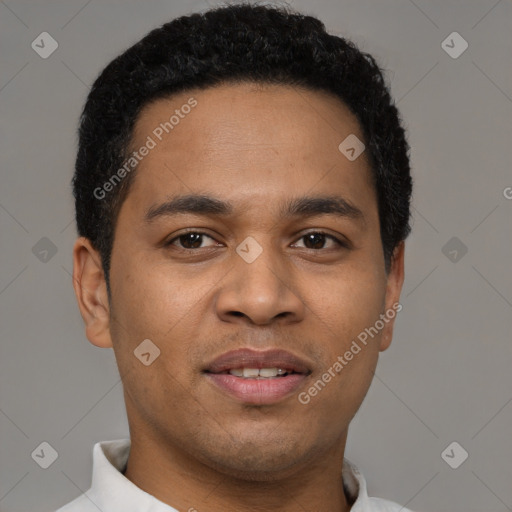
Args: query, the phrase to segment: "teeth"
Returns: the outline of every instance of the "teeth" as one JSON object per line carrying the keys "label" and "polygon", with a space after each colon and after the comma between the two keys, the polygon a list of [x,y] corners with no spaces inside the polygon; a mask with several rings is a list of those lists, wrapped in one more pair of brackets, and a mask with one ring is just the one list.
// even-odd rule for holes
{"label": "teeth", "polygon": [[244,368],[243,371],[243,377],[246,378],[251,378],[258,377],[259,375],[259,369],[249,368]]}
{"label": "teeth", "polygon": [[264,377],[276,377],[278,374],[278,369],[276,368],[263,368],[259,370],[259,376]]}
{"label": "teeth", "polygon": [[270,378],[284,375],[288,372],[284,369],[278,368],[263,368],[259,369],[255,368],[239,368],[235,369],[231,369],[229,372],[230,374],[238,377],[249,378]]}

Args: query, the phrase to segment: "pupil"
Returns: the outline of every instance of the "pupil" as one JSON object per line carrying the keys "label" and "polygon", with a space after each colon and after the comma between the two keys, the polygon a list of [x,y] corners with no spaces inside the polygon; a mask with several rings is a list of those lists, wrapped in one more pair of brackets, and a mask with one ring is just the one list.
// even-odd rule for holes
{"label": "pupil", "polygon": [[[306,235],[306,247],[311,248],[320,249],[323,247],[325,234],[324,235],[320,233],[314,233]],[[313,247],[308,247],[309,242],[312,242]]]}
{"label": "pupil", "polygon": [[[181,239],[182,245],[186,247],[187,248],[195,248],[200,247],[201,243],[201,236],[203,235],[192,233],[187,233],[189,234],[182,235]],[[191,242],[190,244],[188,243]]]}

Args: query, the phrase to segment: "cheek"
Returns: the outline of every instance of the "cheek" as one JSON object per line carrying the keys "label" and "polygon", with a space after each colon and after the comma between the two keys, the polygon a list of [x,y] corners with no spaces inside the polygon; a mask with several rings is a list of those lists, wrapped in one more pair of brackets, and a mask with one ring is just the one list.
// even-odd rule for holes
{"label": "cheek", "polygon": [[[111,327],[116,357],[123,372],[134,370],[138,374],[139,387],[151,389],[152,384],[160,389],[164,384],[171,388],[176,385],[173,378],[184,384],[190,385],[190,377],[187,373],[191,363],[190,350],[195,341],[204,337],[204,321],[212,288],[218,278],[210,273],[200,273],[194,278],[164,263],[157,264],[140,260],[125,258],[119,260],[117,268],[123,270],[114,275],[115,293],[113,289],[114,318]],[[134,351],[147,338],[161,351],[154,363],[145,368],[134,355]],[[157,382],[151,383],[152,374],[169,374]]]}
{"label": "cheek", "polygon": [[332,348],[337,352],[344,349],[354,339],[367,328],[375,324],[381,314],[384,302],[386,288],[385,283],[380,273],[371,271],[371,266],[369,265],[364,271],[354,266],[347,267],[340,271],[324,278],[309,289],[310,300],[315,317],[320,320],[320,327],[323,333],[331,339],[335,338]]}
{"label": "cheek", "polygon": [[[328,385],[330,389],[330,401],[355,398],[355,402],[363,397],[367,390],[377,363],[381,333],[371,329],[379,319],[383,309],[385,294],[385,282],[380,272],[372,271],[369,264],[364,271],[354,266],[338,273],[335,278],[325,279],[315,287],[312,309],[317,328],[312,329],[318,339],[318,343],[325,347],[324,366],[317,378],[321,378],[323,373],[330,369],[335,376]],[[328,374],[325,378],[330,379]]]}
{"label": "cheek", "polygon": [[[170,410],[179,406],[180,402],[188,395],[190,383],[186,373],[190,339],[197,339],[194,325],[198,310],[205,303],[201,301],[208,289],[207,284],[194,282],[187,285],[182,276],[168,269],[164,264],[156,265],[141,259],[119,258],[117,262],[117,272],[112,272],[113,301],[111,329],[117,363],[123,378],[125,391],[142,414],[146,414],[148,421],[154,421],[154,403],[163,404]],[[141,354],[149,351],[150,364],[146,365]],[[143,353],[138,347],[146,347]],[[145,340],[151,340],[149,346]]]}
{"label": "cheek", "polygon": [[[372,379],[378,358],[380,333],[369,335],[368,330],[378,321],[383,309],[385,293],[385,280],[375,266],[368,262],[366,265],[349,265],[341,271],[323,279],[310,289],[310,296],[313,305],[312,312],[318,327],[311,330],[326,349],[323,359],[323,367],[314,375],[311,384],[315,389],[309,388],[316,397],[311,397],[312,402],[316,402],[317,411],[337,417],[338,421],[349,421],[358,409],[367,392]],[[325,387],[320,381],[325,382]]]}
{"label": "cheek", "polygon": [[165,264],[156,264],[140,258],[128,261],[121,261],[118,266],[122,271],[115,276],[116,293],[115,298],[116,309],[119,319],[130,325],[130,330],[134,335],[147,337],[164,338],[187,316],[194,313],[194,309],[201,308],[202,302],[211,285],[207,282],[187,279],[184,274]]}

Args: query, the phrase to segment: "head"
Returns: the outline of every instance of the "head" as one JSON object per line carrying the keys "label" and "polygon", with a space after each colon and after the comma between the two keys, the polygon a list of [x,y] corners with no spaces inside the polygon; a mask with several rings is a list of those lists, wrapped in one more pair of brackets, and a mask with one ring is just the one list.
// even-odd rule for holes
{"label": "head", "polygon": [[[81,117],[78,154],[73,182],[79,238],[74,247],[74,285],[89,340],[99,347],[113,347],[123,380],[130,429],[161,440],[217,470],[262,479],[300,466],[344,439],[349,424],[367,392],[380,351],[389,347],[403,278],[403,243],[409,232],[410,172],[406,136],[376,60],[343,38],[328,34],[320,20],[275,7],[235,5],[176,19],[153,31],[109,64],[94,83]],[[220,354],[243,347],[258,351],[273,348],[286,350],[303,359],[309,372],[297,392],[271,404],[239,401],[212,384],[205,371]],[[134,354],[143,340],[150,339],[151,364],[144,365]],[[356,159],[348,158],[342,142],[349,138],[364,149]],[[335,362],[349,350],[354,354],[338,372]],[[352,343],[373,328],[357,353]],[[307,391],[321,378],[327,384],[315,392]]]}

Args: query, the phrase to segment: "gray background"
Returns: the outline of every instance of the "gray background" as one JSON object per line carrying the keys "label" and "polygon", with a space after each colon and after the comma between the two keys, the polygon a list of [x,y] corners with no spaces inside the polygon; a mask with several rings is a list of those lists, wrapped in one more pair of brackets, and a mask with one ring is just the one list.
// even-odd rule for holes
{"label": "gray background", "polygon": [[[352,424],[346,455],[365,473],[371,495],[392,499],[421,512],[512,511],[512,345],[511,341],[512,279],[512,199],[512,147],[512,6],[509,0],[384,0],[294,0],[291,6],[320,17],[331,32],[349,37],[381,61],[409,133],[415,188],[413,232],[407,243],[406,278],[395,338],[390,349],[382,355],[371,390]],[[92,81],[110,60],[150,30],[176,16],[206,9],[215,1],[36,1],[8,0],[0,2],[1,76],[0,80],[1,146],[0,232],[2,252],[0,274],[0,511],[51,511],[89,487],[93,442],[128,436],[120,381],[112,351],[95,348],[87,341],[71,285],[72,247],[75,237],[70,183],[74,162],[78,116]],[[39,468],[30,454],[45,440],[58,451],[58,459],[47,469]],[[51,56],[43,60],[30,46],[42,31],[48,31],[60,46]],[[461,466],[453,470],[440,455],[451,442],[457,441],[470,455]],[[440,45],[455,30],[470,44],[467,50],[455,60]],[[460,447],[449,453],[453,461],[460,457]],[[48,238],[58,252],[40,252],[49,246]],[[454,236],[457,245],[444,246]]]}

